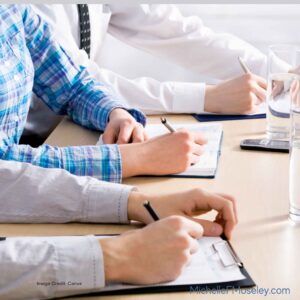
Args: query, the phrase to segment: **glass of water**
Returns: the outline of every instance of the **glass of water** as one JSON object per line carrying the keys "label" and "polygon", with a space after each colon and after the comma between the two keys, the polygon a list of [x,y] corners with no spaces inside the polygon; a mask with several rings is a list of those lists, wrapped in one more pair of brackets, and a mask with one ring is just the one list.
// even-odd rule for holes
{"label": "glass of water", "polygon": [[267,99],[267,138],[271,140],[289,140],[290,124],[291,85],[295,77],[293,71],[296,67],[297,47],[292,45],[273,45],[269,47],[268,56],[268,76]]}
{"label": "glass of water", "polygon": [[[290,213],[289,213],[290,219],[296,222],[300,222],[300,75],[293,80],[290,88],[291,102],[291,109],[290,113],[291,117],[290,136],[290,163],[289,186]],[[299,66],[300,64],[300,52],[299,50],[297,56],[299,59]]]}

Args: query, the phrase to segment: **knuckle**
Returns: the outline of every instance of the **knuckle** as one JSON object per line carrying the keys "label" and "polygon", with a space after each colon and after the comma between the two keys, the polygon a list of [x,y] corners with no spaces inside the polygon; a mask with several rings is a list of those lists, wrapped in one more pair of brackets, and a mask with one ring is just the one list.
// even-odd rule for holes
{"label": "knuckle", "polygon": [[135,122],[136,121],[131,118],[127,118],[129,119],[126,119],[123,121],[123,125],[126,126],[130,126],[134,124]]}
{"label": "knuckle", "polygon": [[243,74],[243,79],[247,82],[251,82],[253,78],[253,75],[250,73],[247,73]]}
{"label": "knuckle", "polygon": [[191,138],[191,134],[188,130],[184,129],[180,132],[180,134],[182,138],[182,139],[186,140],[190,140]]}
{"label": "knuckle", "polygon": [[176,230],[181,230],[183,228],[184,224],[184,218],[180,216],[172,216],[171,218],[170,216],[170,220],[172,227]]}
{"label": "knuckle", "polygon": [[179,233],[181,234],[178,234],[177,239],[177,243],[180,248],[185,250],[185,249],[189,248],[190,244],[190,242],[187,235],[183,233]]}

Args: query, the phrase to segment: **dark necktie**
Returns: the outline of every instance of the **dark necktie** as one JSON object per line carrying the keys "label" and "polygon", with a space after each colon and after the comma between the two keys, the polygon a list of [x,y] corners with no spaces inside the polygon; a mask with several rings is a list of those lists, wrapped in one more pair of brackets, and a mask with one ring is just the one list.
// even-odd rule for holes
{"label": "dark necktie", "polygon": [[89,57],[90,55],[90,48],[91,40],[90,36],[91,36],[90,24],[90,20],[88,6],[87,4],[78,4],[78,9],[80,28],[80,49],[81,49],[85,50],[88,55]]}

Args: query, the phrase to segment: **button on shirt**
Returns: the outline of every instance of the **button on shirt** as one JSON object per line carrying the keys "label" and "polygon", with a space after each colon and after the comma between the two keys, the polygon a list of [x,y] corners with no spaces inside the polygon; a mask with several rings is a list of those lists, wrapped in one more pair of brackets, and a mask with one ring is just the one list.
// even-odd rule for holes
{"label": "button on shirt", "polygon": [[68,115],[77,123],[91,129],[102,130],[106,127],[110,112],[117,107],[125,108],[140,122],[145,125],[145,118],[143,114],[136,110],[126,108],[124,104],[118,101],[110,89],[106,86],[91,79],[85,68],[76,66],[62,48],[53,39],[47,24],[27,6],[17,5],[0,5],[0,12],[0,81],[0,158],[6,160],[13,160],[31,163],[42,167],[53,168],[63,168],[76,175],[90,175],[106,181],[121,182],[121,160],[118,145],[66,147],[61,148],[44,145],[37,148],[32,148],[27,145],[17,145],[24,128],[29,108],[32,91],[57,114]]}

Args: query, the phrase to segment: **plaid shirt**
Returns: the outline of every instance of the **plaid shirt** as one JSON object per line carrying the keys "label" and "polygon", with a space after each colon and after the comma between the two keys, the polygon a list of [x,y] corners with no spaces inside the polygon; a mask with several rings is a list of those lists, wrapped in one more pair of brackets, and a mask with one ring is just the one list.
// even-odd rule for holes
{"label": "plaid shirt", "polygon": [[54,147],[47,145],[43,145],[37,148],[33,148],[27,145],[18,145],[19,140],[24,128],[29,108],[32,91],[54,111],[58,114],[68,115],[77,123],[91,129],[104,130],[107,124],[109,115],[114,108],[121,107],[126,109],[141,123],[145,125],[145,116],[138,111],[127,109],[124,105],[116,100],[109,88],[91,79],[85,68],[76,66],[60,46],[53,40],[47,24],[26,5],[0,5],[0,155],[0,159],[21,161],[48,168],[63,168],[76,175],[86,175],[93,176],[106,181],[120,182],[122,173],[119,149],[117,145],[65,147]]}

